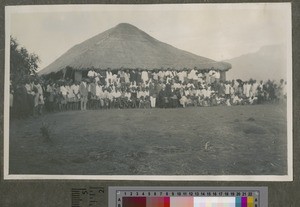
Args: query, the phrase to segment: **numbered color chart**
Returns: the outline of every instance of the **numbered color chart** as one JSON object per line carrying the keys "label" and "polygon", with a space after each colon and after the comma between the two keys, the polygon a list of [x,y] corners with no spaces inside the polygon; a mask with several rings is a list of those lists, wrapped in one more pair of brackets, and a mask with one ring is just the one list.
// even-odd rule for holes
{"label": "numbered color chart", "polygon": [[109,187],[109,207],[268,207],[268,191],[267,187],[228,187],[224,186],[202,187],[169,187],[153,186],[149,187],[141,186],[115,186],[113,187]]}
{"label": "numbered color chart", "polygon": [[196,191],[179,191],[175,192],[171,191],[119,191],[118,194],[117,207],[258,207],[258,192],[242,192],[212,191],[204,191],[200,192]]}
{"label": "numbered color chart", "polygon": [[126,207],[255,207],[254,202],[254,197],[123,197],[121,206]]}

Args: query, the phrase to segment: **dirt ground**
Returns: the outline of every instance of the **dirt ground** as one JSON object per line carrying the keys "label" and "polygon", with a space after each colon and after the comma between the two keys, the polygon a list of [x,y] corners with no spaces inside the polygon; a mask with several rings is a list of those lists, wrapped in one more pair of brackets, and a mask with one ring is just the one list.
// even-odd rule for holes
{"label": "dirt ground", "polygon": [[[11,120],[10,131],[9,174],[38,174],[129,175],[267,175],[287,175],[287,140],[286,107],[281,105],[252,105],[254,106],[212,107],[205,107],[170,109],[121,109],[89,111],[74,111],[49,114],[36,118],[31,118],[20,120]],[[44,129],[43,134],[40,129]]]}

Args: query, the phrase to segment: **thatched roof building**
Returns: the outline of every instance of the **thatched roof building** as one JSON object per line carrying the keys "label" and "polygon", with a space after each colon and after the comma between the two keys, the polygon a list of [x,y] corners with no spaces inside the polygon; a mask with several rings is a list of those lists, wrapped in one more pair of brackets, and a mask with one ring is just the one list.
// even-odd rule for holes
{"label": "thatched roof building", "polygon": [[97,69],[106,70],[107,68],[116,69],[124,68],[129,69],[148,69],[148,70],[164,68],[165,69],[169,68],[179,70],[186,68],[209,69],[214,68],[215,70],[226,71],[232,67],[229,63],[219,62],[193,54],[183,50],[178,49],[170,45],[157,40],[136,27],[126,23],[122,23],[73,47],[52,63],[38,73],[44,75],[57,72],[68,67],[77,70],[87,70],[92,68]]}

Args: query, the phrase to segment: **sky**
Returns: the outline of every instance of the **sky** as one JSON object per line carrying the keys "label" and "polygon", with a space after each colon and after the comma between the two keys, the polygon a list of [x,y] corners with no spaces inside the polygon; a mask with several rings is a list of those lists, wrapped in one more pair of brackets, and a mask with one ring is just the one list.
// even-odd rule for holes
{"label": "sky", "polygon": [[278,44],[287,45],[291,40],[289,29],[291,19],[289,3],[246,3],[242,4],[203,4],[161,5],[94,5],[26,6],[12,6],[6,8],[6,37],[12,36],[16,38],[21,45],[26,47],[28,51],[36,54],[41,58],[40,69],[42,69],[51,63],[72,47],[104,31],[124,22],[132,24],[160,41],[170,44],[175,47],[209,58],[219,61],[229,59],[257,51],[263,46]]}

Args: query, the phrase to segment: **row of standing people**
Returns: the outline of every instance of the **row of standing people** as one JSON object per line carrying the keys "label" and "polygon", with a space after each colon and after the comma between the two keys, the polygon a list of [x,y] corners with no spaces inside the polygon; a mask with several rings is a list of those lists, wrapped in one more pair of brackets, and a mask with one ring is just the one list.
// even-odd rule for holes
{"label": "row of standing people", "polygon": [[[198,106],[232,105],[261,103],[279,100],[284,100],[286,96],[286,83],[282,80],[277,85],[274,81],[260,82],[253,80],[243,82],[239,80],[221,82],[218,74],[217,76],[215,71],[206,72],[193,70],[187,71],[157,71],[151,72],[146,70],[134,72],[119,71],[114,74],[110,71],[106,71],[106,75],[102,75],[94,71],[89,71],[86,78],[80,82],[64,81],[66,80],[41,82],[37,80],[18,85],[16,92],[10,94],[17,100],[10,101],[16,103],[14,109],[24,116],[31,114],[41,114],[45,106],[48,111],[79,110],[106,108],[152,108],[159,107],[164,108],[175,107]],[[141,79],[132,79],[133,73],[140,74]],[[18,103],[27,103],[26,106],[18,106]]]}

